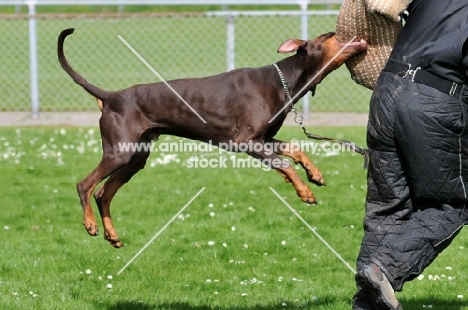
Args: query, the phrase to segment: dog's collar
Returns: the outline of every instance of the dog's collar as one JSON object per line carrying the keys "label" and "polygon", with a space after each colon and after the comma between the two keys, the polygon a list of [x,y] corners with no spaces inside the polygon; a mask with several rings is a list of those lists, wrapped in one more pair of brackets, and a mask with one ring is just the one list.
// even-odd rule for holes
{"label": "dog's collar", "polygon": [[288,101],[288,103],[293,104],[293,100],[292,98],[288,87],[283,74],[282,72],[276,63],[273,64],[273,65],[276,69],[280,78],[281,81],[287,97]]}

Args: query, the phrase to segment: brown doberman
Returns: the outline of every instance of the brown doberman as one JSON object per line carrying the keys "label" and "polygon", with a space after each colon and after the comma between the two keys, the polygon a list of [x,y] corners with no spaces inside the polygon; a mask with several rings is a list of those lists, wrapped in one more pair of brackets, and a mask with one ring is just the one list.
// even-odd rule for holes
{"label": "brown doberman", "polygon": [[[123,246],[111,221],[110,203],[119,188],[144,166],[151,150],[123,151],[118,147],[119,143],[150,143],[163,134],[172,135],[220,145],[229,145],[228,151],[237,151],[236,145],[257,145],[245,152],[277,171],[292,184],[301,200],[307,203],[315,203],[316,199],[310,189],[300,178],[294,168],[277,155],[283,155],[302,165],[309,181],[322,186],[324,181],[320,172],[296,145],[274,139],[292,105],[309,91],[313,94],[317,85],[332,71],[353,56],[367,49],[367,42],[360,40],[346,44],[337,42],[334,33],[327,33],[309,41],[290,39],[281,44],[278,53],[296,53],[271,65],[258,68],[244,68],[203,78],[178,79],[173,81],[138,85],[116,91],[107,91],[89,83],[70,66],[64,55],[63,46],[65,38],[75,30],[68,29],[61,32],[58,39],[58,58],[62,67],[74,81],[95,97],[102,112],[100,124],[103,152],[101,161],[93,171],[76,185],[84,213],[84,225],[88,233],[94,236],[98,234],[98,228],[91,206],[90,198],[96,186],[109,176],[103,186],[94,193],[105,231],[104,238],[117,248]],[[270,144],[270,148],[259,148],[258,145]]]}

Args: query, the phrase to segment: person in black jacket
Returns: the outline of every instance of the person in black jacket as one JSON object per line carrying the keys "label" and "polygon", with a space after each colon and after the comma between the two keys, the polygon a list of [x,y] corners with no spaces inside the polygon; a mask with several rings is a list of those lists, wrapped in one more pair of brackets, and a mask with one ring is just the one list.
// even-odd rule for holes
{"label": "person in black jacket", "polygon": [[356,284],[358,289],[353,299],[353,309],[403,309],[393,292],[402,290],[404,283],[417,277],[452,241],[468,221],[468,43],[468,0],[413,0],[407,9],[405,24],[374,89],[371,99],[367,136],[370,158],[364,227],[364,234],[357,262]]}

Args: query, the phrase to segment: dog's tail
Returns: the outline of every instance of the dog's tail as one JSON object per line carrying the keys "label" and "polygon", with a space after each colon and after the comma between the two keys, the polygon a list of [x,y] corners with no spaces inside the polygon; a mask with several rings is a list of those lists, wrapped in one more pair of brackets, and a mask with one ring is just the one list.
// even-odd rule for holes
{"label": "dog's tail", "polygon": [[111,92],[101,89],[96,86],[91,84],[72,68],[69,64],[65,57],[63,49],[64,42],[66,37],[74,32],[74,28],[70,28],[62,31],[59,36],[57,46],[58,59],[61,65],[65,72],[72,78],[74,82],[83,87],[86,91],[92,95],[97,98],[99,108],[103,111],[103,100],[107,98],[111,93]]}

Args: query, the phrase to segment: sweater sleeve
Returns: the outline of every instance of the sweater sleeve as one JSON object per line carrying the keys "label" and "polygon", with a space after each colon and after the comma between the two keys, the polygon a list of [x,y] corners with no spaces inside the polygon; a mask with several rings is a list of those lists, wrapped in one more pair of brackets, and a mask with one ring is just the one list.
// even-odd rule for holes
{"label": "sweater sleeve", "polygon": [[401,16],[408,6],[411,0],[365,0],[366,6],[368,11],[375,12],[383,15],[389,18],[393,21],[398,22],[401,20]]}

